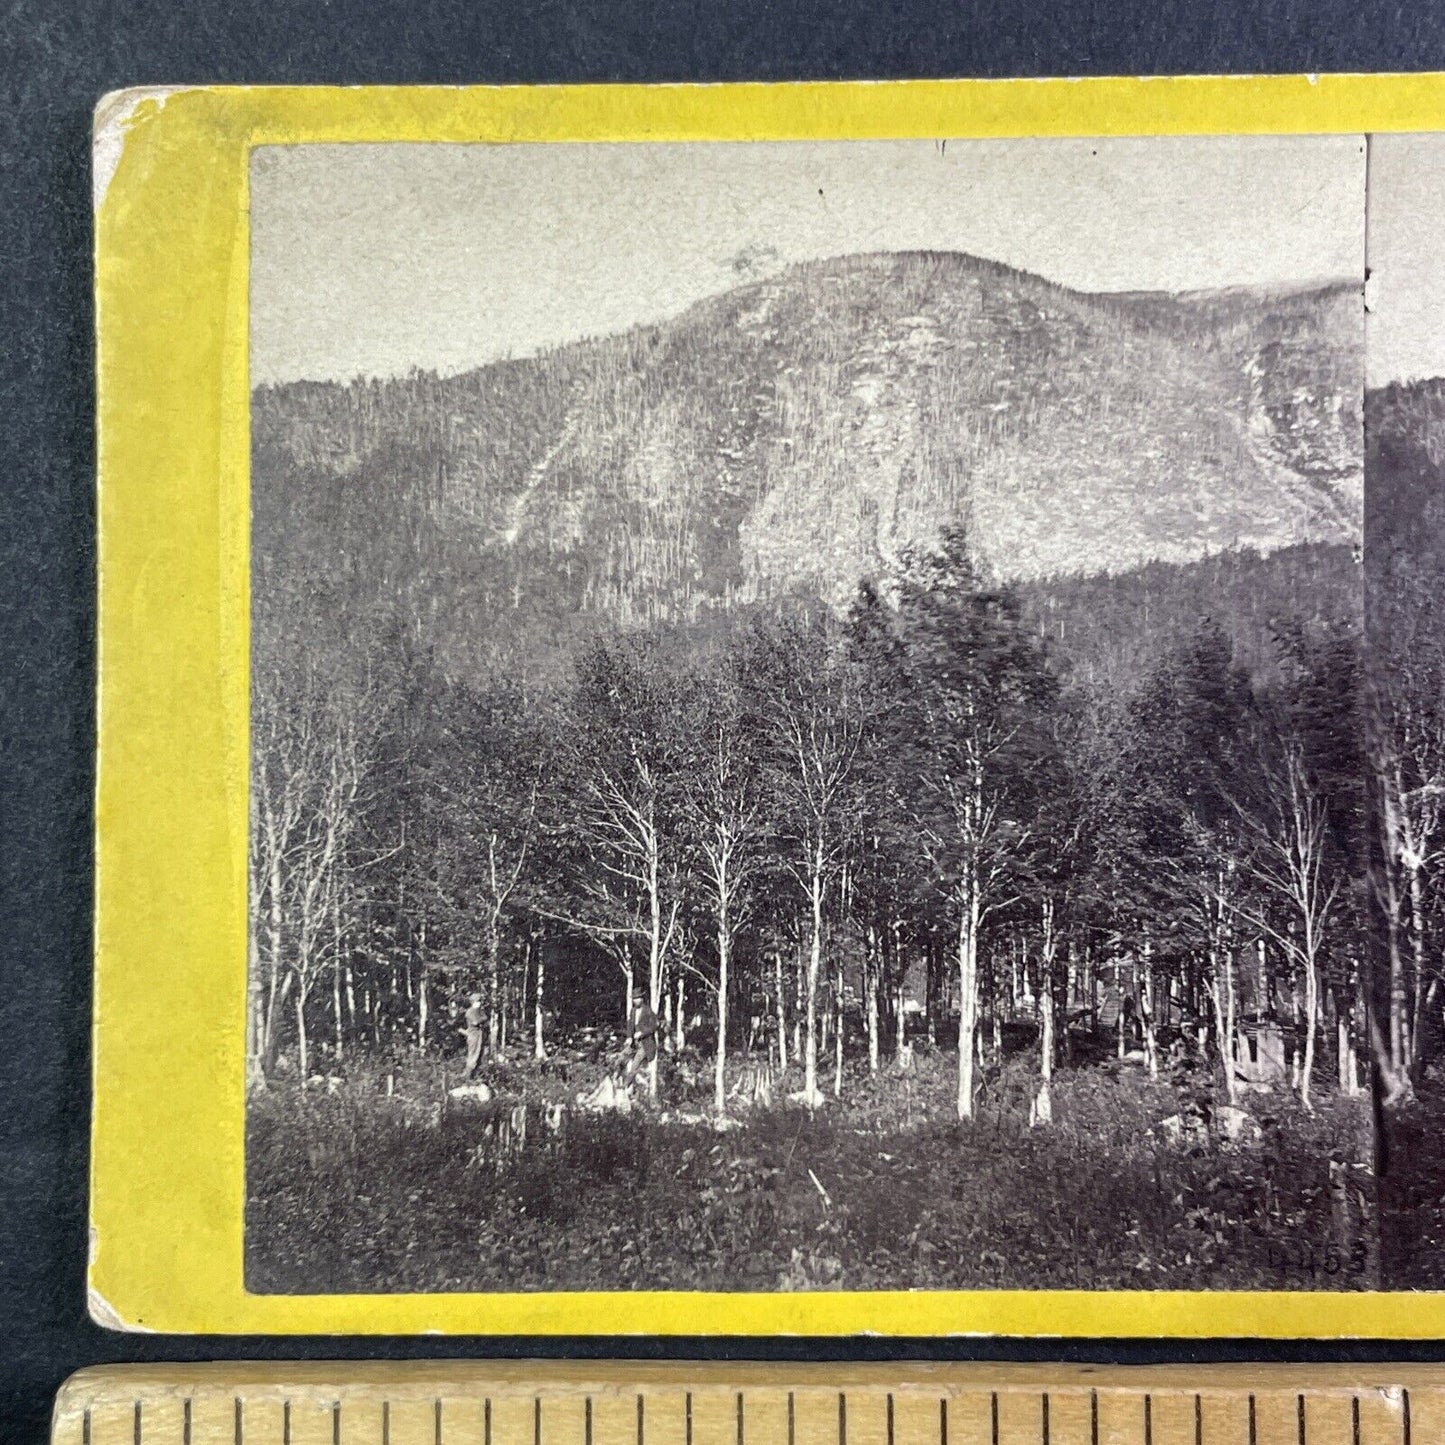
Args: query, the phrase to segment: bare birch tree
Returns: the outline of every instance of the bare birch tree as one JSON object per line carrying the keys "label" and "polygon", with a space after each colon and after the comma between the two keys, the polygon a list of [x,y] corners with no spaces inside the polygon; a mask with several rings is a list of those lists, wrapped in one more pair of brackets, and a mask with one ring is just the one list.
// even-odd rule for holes
{"label": "bare birch tree", "polygon": [[1441,975],[1431,956],[1432,903],[1445,850],[1445,718],[1439,705],[1439,669],[1427,654],[1436,644],[1426,639],[1420,655],[1398,658],[1376,692],[1371,753],[1376,823],[1378,830],[1374,892],[1383,922],[1388,963],[1385,1036],[1378,1060],[1392,1106],[1413,1096],[1419,1066],[1426,1017],[1441,988]]}
{"label": "bare birch tree", "polygon": [[715,982],[717,1024],[714,1063],[714,1107],[719,1116],[726,1112],[725,1075],[733,948],[752,906],[751,890],[761,866],[758,846],[763,833],[763,814],[758,775],[738,691],[729,679],[708,678],[701,685],[690,729],[693,734],[693,756],[681,790],[699,864],[698,886],[712,915],[717,959]]}
{"label": "bare birch tree", "polygon": [[836,892],[854,831],[856,771],[866,723],[857,677],[825,619],[789,617],[754,633],[750,685],[762,736],[767,784],[776,810],[776,830],[784,844],[783,866],[805,896],[808,913],[804,1000],[804,1098],[811,1108],[818,1104],[819,983],[826,953],[830,897]]}
{"label": "bare birch tree", "polygon": [[463,940],[480,938],[486,989],[489,1057],[496,1060],[502,1047],[502,1015],[511,972],[504,964],[507,942],[522,911],[528,871],[538,839],[540,797],[549,754],[537,730],[526,723],[530,702],[515,685],[495,684],[478,695],[458,692],[449,701],[440,737],[433,743],[427,802],[435,817],[431,847],[437,859],[430,878],[454,934]]}
{"label": "bare birch tree", "polygon": [[[619,961],[628,982],[630,1010],[635,956],[645,959],[649,1004],[654,1015],[661,1017],[667,965],[678,931],[683,879],[681,845],[677,832],[677,748],[675,703],[657,659],[640,644],[619,641],[598,643],[583,661],[563,750],[554,825],[560,842],[573,850],[570,896],[537,909],[589,935]],[[657,1098],[657,1057],[648,1067],[648,1093]]]}
{"label": "bare birch tree", "polygon": [[1300,739],[1286,735],[1267,774],[1262,809],[1243,813],[1253,844],[1244,865],[1264,897],[1277,907],[1242,905],[1242,914],[1279,946],[1304,981],[1305,1046],[1299,1080],[1300,1099],[1307,1109],[1312,1107],[1311,1093],[1320,1008],[1321,965],[1330,925],[1341,899],[1345,879],[1330,855],[1327,806],[1309,769]]}
{"label": "bare birch tree", "polygon": [[288,999],[294,1011],[298,1069],[304,1081],[311,1065],[306,1008],[315,982],[329,962],[334,964],[344,936],[338,920],[343,894],[346,851],[356,823],[357,799],[364,771],[355,723],[348,711],[308,678],[288,695],[274,683],[257,689],[253,725],[265,742],[253,773],[251,863],[253,930],[265,918],[258,956],[265,960],[266,976],[261,1016],[254,1030],[259,1068],[268,1070],[276,1049],[277,1007]]}
{"label": "bare birch tree", "polygon": [[951,916],[959,989],[959,1062],[957,1109],[960,1119],[973,1116],[974,1071],[979,1005],[979,949],[985,921],[1013,900],[1011,880],[1034,833],[1023,808],[1037,781],[1037,760],[1048,751],[1046,721],[1055,700],[1055,685],[1012,592],[986,587],[975,570],[961,533],[947,533],[936,551],[907,556],[895,601],[918,711],[916,820]]}

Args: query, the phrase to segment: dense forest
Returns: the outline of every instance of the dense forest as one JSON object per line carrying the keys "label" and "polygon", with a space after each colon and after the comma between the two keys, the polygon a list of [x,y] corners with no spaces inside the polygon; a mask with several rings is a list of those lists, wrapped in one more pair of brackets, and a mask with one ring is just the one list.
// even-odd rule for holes
{"label": "dense forest", "polygon": [[1374,1047],[1381,1107],[1383,1236],[1388,1277],[1396,1287],[1441,1288],[1445,1215],[1440,1202],[1445,1160],[1436,1139],[1445,1093],[1438,1067],[1445,1026],[1441,988],[1442,924],[1445,884],[1441,799],[1445,796],[1445,427],[1445,381],[1437,380],[1374,391],[1368,398],[1367,618],[1370,693],[1371,869],[1374,930]]}
{"label": "dense forest", "polygon": [[[1360,591],[1344,363],[1321,341],[1335,293],[1283,297],[1250,323],[1237,298],[1085,298],[967,258],[890,258],[865,258],[776,287],[743,288],[664,327],[462,377],[258,393],[254,501],[247,1273],[252,1288],[869,1287],[990,1285],[1360,1287],[1375,1279],[1367,1083],[1370,1057]],[[955,313],[1010,318],[992,352],[1050,375],[1023,388],[1037,414],[963,457],[977,398],[885,445],[875,427],[921,416],[950,337],[877,356],[880,337]],[[1188,393],[1166,453],[1159,419],[1098,426],[1136,349]],[[790,393],[776,377],[750,414],[730,386],[761,357],[808,382],[787,470],[770,429]],[[1040,542],[1022,554],[986,500],[1012,447],[1007,493]],[[846,427],[849,376],[897,387],[905,358],[911,392],[903,402],[877,391]],[[828,452],[830,509],[816,516],[808,459]],[[1222,486],[1199,428],[1233,436]],[[1137,466],[1149,469],[1152,506],[1121,510]],[[1065,466],[1055,422],[1067,412],[1083,428]],[[1024,310],[1047,343],[1008,351]],[[887,465],[893,522],[882,529],[877,468]],[[701,406],[737,430],[702,442]],[[463,1032],[481,1035],[479,1066],[464,1078]],[[726,315],[711,362],[698,335]],[[639,1004],[661,1047],[639,1050]],[[816,334],[836,350],[811,357],[796,337]],[[1091,345],[1114,360],[1090,380]]]}
{"label": "dense forest", "polygon": [[[1021,1006],[1059,1025],[1041,1045],[1041,1069],[1065,1037],[1061,1010],[1097,1006],[1104,987],[1128,981],[1151,1068],[1157,1067],[1156,1025],[1190,1025],[1228,1052],[1240,1014],[1284,1001],[1299,1036],[1298,1089],[1309,1097],[1322,1019],[1339,1024],[1335,1062],[1352,1090],[1360,1047],[1358,635],[1351,619],[1276,614],[1268,671],[1242,668],[1235,639],[1208,615],[1176,630],[1120,692],[1118,669],[1097,686],[1067,670],[1017,590],[984,581],[957,532],[861,589],[842,617],[822,603],[752,608],[700,644],[688,627],[599,632],[583,649],[566,686],[529,692],[503,677],[484,690],[448,682],[398,636],[388,669],[377,660],[362,692],[347,693],[315,667],[257,679],[252,894],[257,924],[253,1058],[266,1070],[287,1038],[304,1074],[319,1038],[335,1053],[401,1036],[423,1049],[446,1037],[437,1007],[477,980],[485,986],[492,1049],[523,1030],[540,1056],[547,1048],[547,939],[583,940],[617,967],[617,989],[604,998],[581,963],[591,1023],[625,1022],[634,990],[667,1018],[680,1048],[703,996],[721,1084],[728,1023],[763,1018],[778,1063],[804,1058],[806,1094],[817,1094],[819,1041],[832,1038],[837,1089],[849,1003],[856,999],[872,1069],[901,1044],[911,982],[930,1038],[950,1019],[984,1050]],[[958,1112],[971,1113],[974,1048],[962,1049]],[[549,984],[578,1018],[567,978]]]}

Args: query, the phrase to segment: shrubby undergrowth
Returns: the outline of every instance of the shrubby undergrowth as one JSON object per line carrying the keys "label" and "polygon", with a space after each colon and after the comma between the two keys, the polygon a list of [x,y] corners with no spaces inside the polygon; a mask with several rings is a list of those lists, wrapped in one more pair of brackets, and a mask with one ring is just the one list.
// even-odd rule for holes
{"label": "shrubby undergrowth", "polygon": [[[843,1104],[754,1110],[740,1128],[719,1132],[695,1112],[570,1115],[555,1134],[536,1122],[525,1145],[504,1153],[489,1134],[486,1108],[447,1098],[436,1062],[354,1071],[338,1092],[275,1085],[252,1099],[248,1147],[248,1287],[261,1291],[457,1291],[611,1289],[1368,1288],[1375,1265],[1367,1217],[1342,1223],[1332,1205],[1327,1159],[1368,1159],[1368,1114],[1359,1100],[1331,1099],[1310,1115],[1285,1093],[1254,1099],[1264,1138],[1254,1147],[1169,1147],[1150,1130],[1182,1106],[1180,1089],[1130,1068],[1063,1069],[1055,1080],[1055,1124],[1031,1130],[1022,1062],[992,1079],[974,1119],[960,1124],[952,1109],[956,1064],[943,1052],[921,1057],[905,1092],[895,1079],[850,1078]],[[556,1097],[581,1079],[531,1078],[534,1098]]]}

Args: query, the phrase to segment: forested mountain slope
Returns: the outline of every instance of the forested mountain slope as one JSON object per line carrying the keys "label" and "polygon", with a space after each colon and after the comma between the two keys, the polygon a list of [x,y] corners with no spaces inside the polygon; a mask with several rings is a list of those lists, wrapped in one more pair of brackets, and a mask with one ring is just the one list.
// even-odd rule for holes
{"label": "forested mountain slope", "polygon": [[707,300],[660,324],[455,376],[261,388],[253,402],[253,557],[258,647],[264,649],[305,613],[352,637],[403,621],[460,673],[548,653],[598,616],[615,622],[684,621],[799,589],[838,600],[902,549],[962,520],[984,565],[1020,579],[1126,571],[1150,562],[1185,563],[1221,551],[1357,541],[1361,486],[1359,293],[1344,285],[1280,294],[1087,296],[997,264],[957,254],[879,254],[811,263]]}
{"label": "forested mountain slope", "polygon": [[1391,567],[1411,560],[1432,565],[1438,571],[1445,571],[1445,379],[1439,378],[1407,384],[1395,384],[1370,392],[1367,397],[1367,462],[1370,485],[1366,513],[1366,537],[1371,577],[1380,576]]}

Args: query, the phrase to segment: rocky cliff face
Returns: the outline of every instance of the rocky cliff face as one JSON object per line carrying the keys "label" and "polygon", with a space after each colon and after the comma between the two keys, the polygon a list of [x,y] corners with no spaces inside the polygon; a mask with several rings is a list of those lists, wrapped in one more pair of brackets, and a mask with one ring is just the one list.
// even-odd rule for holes
{"label": "rocky cliff face", "polygon": [[265,625],[266,596],[330,596],[340,607],[388,594],[448,631],[542,628],[590,612],[626,622],[691,617],[800,588],[838,598],[908,544],[928,541],[943,524],[965,523],[981,558],[1001,575],[1026,579],[1187,561],[1228,548],[1358,541],[1361,509],[1363,331],[1359,289],[1342,285],[1286,293],[1090,296],[963,254],[880,254],[812,263],[707,300],[660,324],[455,376],[264,388],[255,394],[253,487],[258,621]]}

